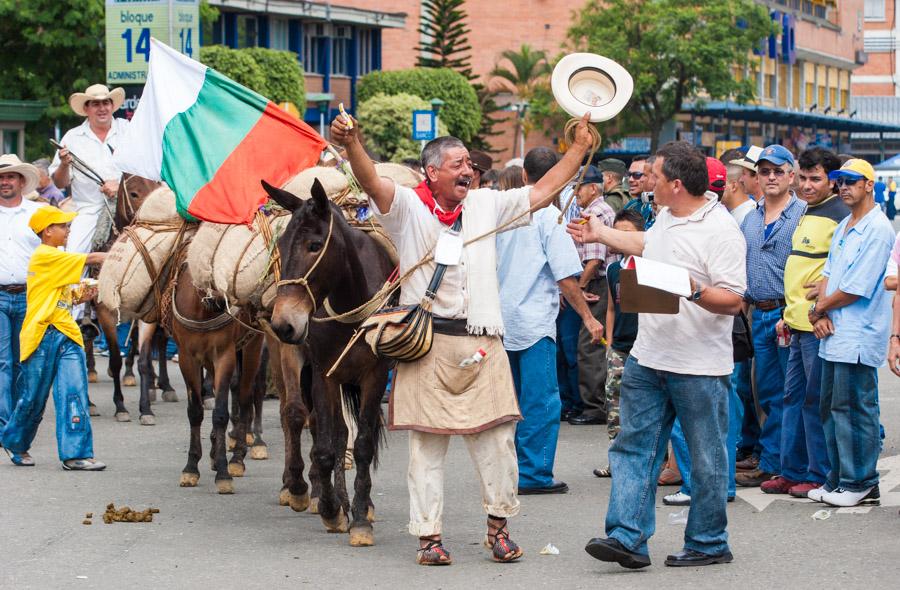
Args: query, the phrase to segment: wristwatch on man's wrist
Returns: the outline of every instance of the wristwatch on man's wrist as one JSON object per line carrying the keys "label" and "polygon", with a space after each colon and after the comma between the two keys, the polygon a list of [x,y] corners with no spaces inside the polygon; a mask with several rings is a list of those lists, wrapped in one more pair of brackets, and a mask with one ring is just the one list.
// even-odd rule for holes
{"label": "wristwatch on man's wrist", "polygon": [[704,288],[700,283],[696,283],[692,292],[688,300],[695,302],[700,300],[702,296]]}

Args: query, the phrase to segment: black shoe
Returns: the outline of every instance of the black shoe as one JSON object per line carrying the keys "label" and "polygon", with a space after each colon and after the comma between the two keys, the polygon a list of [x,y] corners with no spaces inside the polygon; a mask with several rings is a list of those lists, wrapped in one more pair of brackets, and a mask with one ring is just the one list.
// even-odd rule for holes
{"label": "black shoe", "polygon": [[570,420],[570,419],[579,415],[578,411],[573,409],[565,409],[561,411],[560,417],[560,421],[563,422]]}
{"label": "black shoe", "polygon": [[606,424],[606,419],[605,415],[594,416],[582,414],[581,415],[572,417],[568,420],[569,424],[577,426],[584,425],[599,425]]}
{"label": "black shoe", "polygon": [[676,554],[667,556],[665,563],[666,566],[680,567],[689,566],[703,566],[717,564],[729,563],[734,560],[731,552],[727,550],[718,554],[707,554],[691,550],[685,550]]}
{"label": "black shoe", "polygon": [[554,480],[550,486],[544,487],[524,487],[520,486],[518,489],[518,495],[529,495],[552,494],[563,494],[568,492],[569,488],[565,482],[558,481]]}
{"label": "black shoe", "polygon": [[636,553],[629,550],[617,540],[612,538],[595,538],[590,540],[585,547],[585,551],[590,555],[598,560],[617,563],[621,566],[630,569],[638,569],[652,565],[649,556]]}

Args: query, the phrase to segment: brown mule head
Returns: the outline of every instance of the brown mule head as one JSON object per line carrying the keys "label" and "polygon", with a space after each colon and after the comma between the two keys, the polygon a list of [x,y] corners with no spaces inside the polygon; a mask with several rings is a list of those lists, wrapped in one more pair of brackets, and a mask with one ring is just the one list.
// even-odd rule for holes
{"label": "brown mule head", "polygon": [[[343,246],[338,225],[344,223],[341,214],[333,210],[322,185],[316,179],[311,190],[312,198],[304,201],[292,194],[262,181],[263,186],[272,199],[287,210],[292,212],[292,217],[278,243],[281,260],[281,281],[297,280],[305,277],[308,281],[305,286],[298,283],[278,285],[272,316],[272,328],[282,341],[292,344],[302,344],[308,335],[310,316],[322,303],[327,294],[329,279],[334,279],[334,265],[340,263]],[[309,270],[315,265],[312,275],[308,276]]]}
{"label": "brown mule head", "polygon": [[115,224],[116,229],[120,230],[132,223],[136,212],[144,202],[147,196],[163,183],[154,181],[128,173],[122,175],[116,195]]}

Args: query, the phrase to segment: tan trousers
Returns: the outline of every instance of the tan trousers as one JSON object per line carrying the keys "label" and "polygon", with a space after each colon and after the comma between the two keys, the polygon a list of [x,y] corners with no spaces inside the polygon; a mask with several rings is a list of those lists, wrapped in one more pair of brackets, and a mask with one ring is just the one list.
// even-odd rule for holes
{"label": "tan trousers", "polygon": [[[479,477],[484,509],[487,514],[499,517],[513,517],[519,513],[519,501],[517,496],[518,468],[515,446],[515,422],[507,422],[476,434],[462,435]],[[409,451],[408,484],[410,499],[410,515],[409,532],[417,537],[441,534],[442,527],[444,468],[445,458],[451,435],[425,433],[417,431],[409,431]]]}

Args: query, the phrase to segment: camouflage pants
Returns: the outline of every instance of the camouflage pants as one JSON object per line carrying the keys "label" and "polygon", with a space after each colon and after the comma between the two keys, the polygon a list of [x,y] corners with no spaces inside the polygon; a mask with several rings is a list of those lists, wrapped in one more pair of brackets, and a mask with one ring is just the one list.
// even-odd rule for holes
{"label": "camouflage pants", "polygon": [[610,441],[615,439],[620,429],[620,417],[619,413],[620,403],[620,392],[621,384],[625,363],[629,355],[609,347],[606,351],[606,356],[608,368],[605,389],[605,395],[606,403],[608,436]]}

